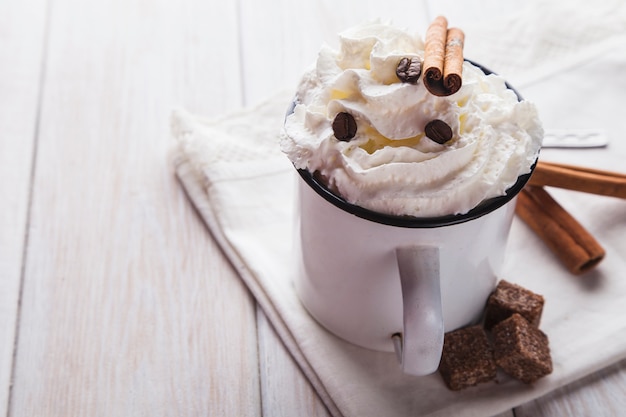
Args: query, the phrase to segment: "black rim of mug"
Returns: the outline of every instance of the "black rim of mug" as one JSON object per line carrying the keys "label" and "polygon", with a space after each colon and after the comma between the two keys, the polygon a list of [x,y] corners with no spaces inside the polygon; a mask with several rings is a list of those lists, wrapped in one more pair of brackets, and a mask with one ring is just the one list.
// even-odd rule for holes
{"label": "black rim of mug", "polygon": [[[519,176],[515,184],[506,191],[505,195],[492,198],[484,201],[466,213],[462,214],[455,214],[433,217],[400,216],[376,212],[351,203],[329,190],[324,183],[320,181],[311,173],[303,168],[297,170],[302,179],[319,195],[332,204],[342,210],[364,219],[387,225],[409,228],[431,228],[447,226],[463,223],[481,217],[498,209],[514,198],[524,188],[536,165],[535,161],[529,173]],[[466,60],[482,70],[486,75],[495,74],[483,66],[467,59]],[[515,88],[505,82],[506,87],[515,93],[519,102],[524,99]],[[296,103],[294,100],[288,110],[287,115],[292,113]]]}

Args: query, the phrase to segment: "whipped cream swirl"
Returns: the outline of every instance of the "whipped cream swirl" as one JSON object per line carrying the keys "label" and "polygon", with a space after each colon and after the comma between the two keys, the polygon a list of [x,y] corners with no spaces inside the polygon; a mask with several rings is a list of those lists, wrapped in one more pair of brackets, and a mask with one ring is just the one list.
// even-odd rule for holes
{"label": "whipped cream swirl", "polygon": [[[355,27],[341,34],[339,51],[324,45],[319,54],[316,65],[304,74],[297,91],[295,109],[286,119],[280,146],[298,169],[305,169],[323,178],[329,188],[349,202],[380,213],[421,217],[429,217],[466,213],[484,200],[502,195],[516,182],[518,177],[529,172],[539,153],[543,131],[535,106],[527,101],[520,101],[501,76],[484,74],[481,69],[468,62],[463,65],[463,85],[457,93],[446,97],[437,97],[428,92],[420,79],[417,84],[401,83],[395,72],[399,61],[405,57],[418,57],[423,61],[424,44],[421,38],[387,24],[372,22]],[[335,138],[332,128],[334,117],[341,112],[351,113],[357,123],[357,134],[351,141],[341,141]],[[429,139],[424,132],[425,124],[436,119],[442,120],[452,128],[453,138],[443,145]]]}

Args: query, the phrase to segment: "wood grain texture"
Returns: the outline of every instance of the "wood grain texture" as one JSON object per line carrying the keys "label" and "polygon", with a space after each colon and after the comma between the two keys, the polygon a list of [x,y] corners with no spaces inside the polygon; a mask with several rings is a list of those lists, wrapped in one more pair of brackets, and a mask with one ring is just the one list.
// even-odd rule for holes
{"label": "wood grain texture", "polygon": [[356,2],[339,2],[332,0],[322,0],[307,2],[296,2],[285,0],[241,0],[241,14],[242,72],[246,104],[253,104],[271,95],[278,89],[282,88],[295,90],[298,82],[304,71],[315,62],[320,46],[324,43],[338,47],[338,33],[354,25],[375,19],[389,20],[400,26],[415,31],[425,30],[428,20],[425,10],[425,3],[421,1],[397,1],[391,5],[386,2],[371,0]]}
{"label": "wood grain texture", "polygon": [[20,2],[0,2],[0,214],[0,415],[6,415],[8,406],[20,288],[26,227],[28,214],[32,161],[35,148],[35,141],[44,40],[47,0],[29,0]]}
{"label": "wood grain texture", "polygon": [[626,361],[622,361],[608,368],[559,389],[550,394],[515,409],[515,417],[530,417],[534,416],[555,417],[565,416],[578,417],[592,416],[597,417],[610,417],[623,415],[626,408]]}
{"label": "wood grain texture", "polygon": [[[217,246],[176,181],[167,160],[171,143],[168,124],[170,109],[180,105],[195,113],[211,117],[257,102],[283,88],[293,89],[305,68],[313,62],[322,41],[336,46],[336,32],[365,20],[379,17],[416,30],[423,29],[434,14],[454,12],[456,25],[483,15],[477,12],[466,13],[451,2],[312,1],[303,3],[273,0],[223,2],[194,0],[148,2],[140,0],[30,0],[0,3],[0,251],[0,416],[110,416],[115,415],[184,416],[328,416],[325,408]],[[625,406],[626,367],[621,363],[500,416],[618,415]],[[30,211],[29,192],[31,171],[34,175]],[[24,278],[22,298],[18,305],[21,274]],[[471,4],[495,5],[493,0]],[[15,364],[12,350],[17,336]],[[13,366],[13,389],[9,385]]]}
{"label": "wood grain texture", "polygon": [[230,267],[185,197],[168,164],[167,153],[172,144],[167,121],[172,106],[179,104],[204,114],[240,106],[238,78],[232,81],[232,68],[214,64],[218,55],[238,67],[237,47],[228,41],[236,39],[235,9],[230,3],[172,2],[54,0],[51,17],[35,179],[13,391],[10,416],[215,415],[258,415],[260,408],[254,302]]}
{"label": "wood grain texture", "polygon": [[312,417],[329,417],[330,414],[284,346],[280,341],[271,324],[261,310],[257,308],[257,317],[261,390],[262,400],[262,416],[289,417],[296,415]]}

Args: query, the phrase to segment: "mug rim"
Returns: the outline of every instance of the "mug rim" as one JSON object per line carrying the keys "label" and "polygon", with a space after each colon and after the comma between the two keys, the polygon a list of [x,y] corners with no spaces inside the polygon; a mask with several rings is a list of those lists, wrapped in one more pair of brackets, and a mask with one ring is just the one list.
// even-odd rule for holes
{"label": "mug rim", "polygon": [[[506,190],[504,195],[493,197],[483,201],[466,213],[429,217],[420,217],[408,215],[395,215],[378,212],[349,202],[342,197],[334,193],[322,182],[306,169],[297,169],[300,176],[316,193],[338,208],[363,219],[386,225],[407,228],[432,228],[448,226],[462,223],[479,218],[496,210],[510,201],[521,191],[528,181],[536,166],[537,159],[531,167],[530,172],[519,176],[514,184]],[[479,68],[487,75],[496,74],[482,65],[468,59],[464,60]],[[517,90],[505,81],[506,87],[514,92],[520,102],[523,98]],[[291,114],[297,103],[294,99],[286,115]]]}
{"label": "mug rim", "polygon": [[463,214],[451,214],[442,216],[426,217],[420,217],[408,215],[395,215],[377,212],[349,202],[331,191],[311,173],[304,169],[297,169],[300,176],[317,194],[338,208],[363,219],[386,225],[407,228],[434,228],[455,225],[479,218],[500,208],[513,199],[525,186],[535,167],[536,161],[529,173],[519,176],[515,184],[507,189],[504,195],[495,197],[485,200],[469,211]]}

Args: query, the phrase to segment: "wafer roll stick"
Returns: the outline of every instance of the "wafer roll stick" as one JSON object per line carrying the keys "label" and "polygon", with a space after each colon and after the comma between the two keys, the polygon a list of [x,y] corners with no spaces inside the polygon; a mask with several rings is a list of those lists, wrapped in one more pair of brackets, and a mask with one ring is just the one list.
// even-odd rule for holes
{"label": "wafer roll stick", "polygon": [[463,51],[464,35],[460,29],[454,28],[448,29],[448,23],[445,17],[439,15],[431,24],[426,32],[424,59],[424,74],[423,81],[427,89],[433,94],[439,96],[447,96],[453,94],[459,90],[462,84]]}
{"label": "wafer roll stick", "polygon": [[447,36],[447,27],[448,23],[446,18],[442,16],[438,16],[430,25],[426,33],[424,57],[424,84],[431,93],[436,94],[432,89],[438,87],[442,88],[442,82],[445,54],[445,47]]}
{"label": "wafer roll stick", "polygon": [[541,187],[526,186],[518,195],[516,213],[545,243],[571,273],[578,275],[588,271],[596,266],[605,257],[605,251],[591,234],[563,208]]}
{"label": "wafer roll stick", "polygon": [[464,33],[459,28],[450,28],[447,32],[446,50],[444,64],[444,76],[443,83],[448,96],[449,95],[453,94],[459,90],[462,84],[463,58]]}

